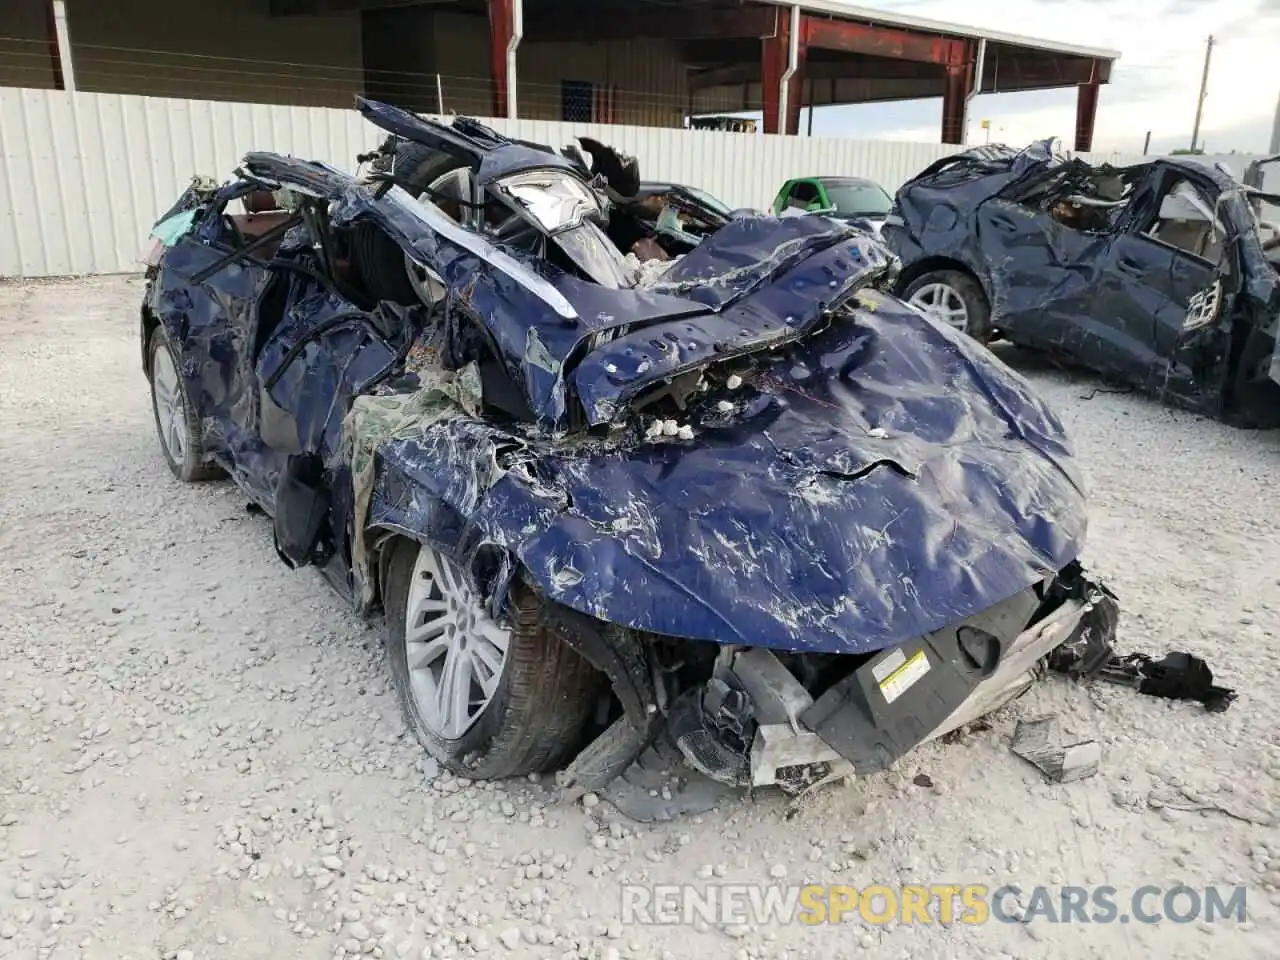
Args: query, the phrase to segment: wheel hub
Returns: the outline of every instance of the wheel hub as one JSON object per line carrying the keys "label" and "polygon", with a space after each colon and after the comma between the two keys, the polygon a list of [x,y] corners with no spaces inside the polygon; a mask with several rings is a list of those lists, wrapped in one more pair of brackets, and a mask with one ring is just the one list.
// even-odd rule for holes
{"label": "wheel hub", "polygon": [[964,333],[968,333],[969,321],[968,311],[964,300],[954,288],[945,283],[935,282],[920,287],[912,294],[909,303],[931,318],[954,328]]}
{"label": "wheel hub", "polygon": [[450,559],[423,545],[415,565],[406,606],[405,645],[412,694],[418,714],[431,733],[446,740],[458,740],[475,724],[496,695],[510,641],[510,631],[496,623],[469,587],[461,571]]}

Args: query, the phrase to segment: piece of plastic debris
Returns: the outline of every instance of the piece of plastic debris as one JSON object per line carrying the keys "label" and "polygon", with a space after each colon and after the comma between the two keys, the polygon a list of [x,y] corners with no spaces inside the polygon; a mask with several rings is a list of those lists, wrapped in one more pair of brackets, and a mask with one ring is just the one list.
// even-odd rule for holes
{"label": "piece of plastic debris", "polygon": [[1064,746],[1054,745],[1051,740],[1056,730],[1057,717],[1052,714],[1018,722],[1011,747],[1012,752],[1036,766],[1050,782],[1065,783],[1089,777],[1097,772],[1101,756],[1100,745],[1095,741],[1084,741]]}
{"label": "piece of plastic debris", "polygon": [[680,427],[675,420],[667,420],[663,422],[663,434],[667,436],[676,436]]}
{"label": "piece of plastic debris", "polygon": [[1099,673],[1101,679],[1113,683],[1135,687],[1141,694],[1173,700],[1190,700],[1200,702],[1209,712],[1224,712],[1237,697],[1233,689],[1214,685],[1212,672],[1205,661],[1186,652],[1171,652],[1158,662],[1148,655],[1138,653],[1121,656],[1114,656],[1103,665]]}
{"label": "piece of plastic debris", "polygon": [[677,432],[680,439],[685,440],[691,440],[694,436],[694,431],[690,425],[686,424],[679,427]]}
{"label": "piece of plastic debris", "polygon": [[647,439],[654,439],[662,435],[664,431],[664,423],[660,420],[655,420],[646,428],[645,435]]}
{"label": "piece of plastic debris", "polygon": [[728,413],[734,410],[735,408],[732,402],[722,400],[718,402],[717,409],[722,413]]}
{"label": "piece of plastic debris", "polygon": [[742,386],[743,380],[739,375],[734,374],[728,377],[726,381],[726,385],[729,390],[736,390]]}
{"label": "piece of plastic debris", "polygon": [[605,369],[607,373],[612,374],[617,372],[617,368],[615,364],[610,363],[605,365]]}
{"label": "piece of plastic debris", "polygon": [[888,436],[887,431],[879,427],[875,427],[868,430],[868,435],[873,438],[880,439],[884,439]]}

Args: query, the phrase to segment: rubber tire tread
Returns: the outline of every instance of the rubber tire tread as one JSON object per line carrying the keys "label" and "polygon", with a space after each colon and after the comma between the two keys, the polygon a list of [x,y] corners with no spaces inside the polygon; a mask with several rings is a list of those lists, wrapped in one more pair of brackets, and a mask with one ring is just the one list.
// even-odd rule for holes
{"label": "rubber tire tread", "polygon": [[410,689],[404,634],[409,583],[420,546],[403,538],[390,547],[394,550],[388,569],[386,589],[386,648],[406,723],[430,755],[451,772],[472,779],[498,779],[543,772],[561,766],[582,744],[585,724],[594,711],[606,680],[590,663],[542,624],[540,598],[521,583],[512,584],[510,602],[512,635],[498,691],[477,722],[459,739],[451,742],[432,733],[419,718]]}

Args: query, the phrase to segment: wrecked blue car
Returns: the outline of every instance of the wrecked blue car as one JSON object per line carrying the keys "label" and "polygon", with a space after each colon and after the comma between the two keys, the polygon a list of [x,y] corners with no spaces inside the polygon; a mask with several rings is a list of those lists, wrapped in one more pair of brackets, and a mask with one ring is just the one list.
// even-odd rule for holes
{"label": "wrecked blue car", "polygon": [[195,183],[160,221],[141,312],[141,343],[162,453],[183,482],[228,475],[272,521],[277,552],[292,567],[314,566],[363,614],[385,614],[387,656],[408,725],[440,764],[470,778],[496,778],[570,765],[568,781],[591,788],[623,769],[659,738],[720,783],[801,788],[827,778],[882,769],[918,744],[989,712],[1028,686],[1055,648],[1106,645],[1115,630],[1115,600],[1079,567],[1087,519],[1081,477],[1061,423],[1019,377],[975,343],[890,296],[895,261],[873,236],[829,217],[733,219],[681,258],[639,265],[609,241],[605,195],[576,163],[508,140],[468,119],[444,127],[374,101],[358,103],[367,119],[433,153],[453,185],[416,199],[386,170],[361,180],[319,163],[252,152],[228,184]]}
{"label": "wrecked blue car", "polygon": [[1236,181],[1228,171],[1193,158],[1171,157],[1120,168],[1061,157],[1044,140],[1019,151],[1003,145],[980,146],[937,161],[901,187],[882,235],[903,263],[896,292],[918,308],[983,342],[1004,339],[1024,348],[1046,352],[1175,405],[1246,427],[1280,428],[1280,267],[1280,239],[1259,232],[1260,205],[1278,198]]}

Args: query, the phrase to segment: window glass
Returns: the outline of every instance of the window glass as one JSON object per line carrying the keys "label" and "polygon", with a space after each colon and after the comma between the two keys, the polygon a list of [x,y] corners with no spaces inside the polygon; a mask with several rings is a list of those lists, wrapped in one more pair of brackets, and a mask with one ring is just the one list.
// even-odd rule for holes
{"label": "window glass", "polygon": [[868,217],[885,216],[890,212],[892,205],[892,198],[877,184],[867,181],[848,180],[850,181],[828,181],[825,185],[829,202],[841,217]]}
{"label": "window glass", "polygon": [[796,184],[792,190],[790,201],[793,205],[806,206],[810,203],[817,201],[819,197],[817,188],[815,184],[809,181],[803,181]]}

